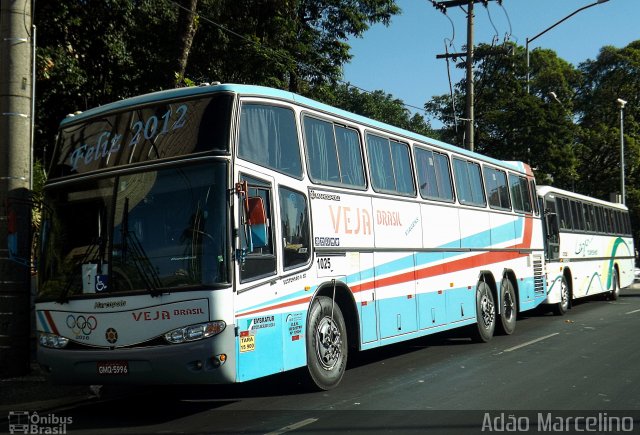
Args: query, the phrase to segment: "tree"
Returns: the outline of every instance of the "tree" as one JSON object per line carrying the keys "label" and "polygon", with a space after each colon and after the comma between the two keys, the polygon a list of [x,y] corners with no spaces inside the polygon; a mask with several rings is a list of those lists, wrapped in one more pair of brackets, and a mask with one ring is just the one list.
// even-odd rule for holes
{"label": "tree", "polygon": [[580,173],[584,175],[579,186],[582,192],[604,199],[609,199],[611,193],[620,193],[620,110],[615,101],[619,98],[627,101],[624,111],[624,137],[626,202],[631,212],[635,238],[639,241],[640,229],[636,223],[640,222],[640,39],[620,49],[606,45],[601,49],[596,59],[584,62],[579,67],[584,77],[584,83],[578,91],[577,106],[582,132],[581,138]]}
{"label": "tree", "polygon": [[315,87],[311,96],[328,104],[342,109],[351,112],[432,138],[440,137],[431,127],[424,117],[417,113],[412,114],[401,99],[397,99],[381,90],[370,92],[361,91],[347,83],[336,86],[319,86]]}
{"label": "tree", "polygon": [[[534,168],[538,181],[542,183],[554,183],[557,187],[571,188],[577,175],[576,168],[575,145],[578,129],[573,121],[572,100],[580,76],[571,65],[560,59],[550,50],[534,50],[531,54],[531,94],[526,91],[526,66],[524,48],[510,43],[500,48],[483,44],[476,48],[474,71],[476,128],[476,151],[503,160],[519,160],[527,162]],[[464,117],[464,97],[466,78],[455,85],[454,97],[456,110],[455,117],[450,96],[437,96],[425,104],[426,110],[444,123],[443,138],[454,143],[463,144],[464,125],[460,122]],[[464,68],[464,62],[457,67]]]}
{"label": "tree", "polygon": [[334,83],[341,78],[342,65],[350,59],[348,40],[350,36],[361,37],[371,24],[380,22],[388,24],[392,16],[400,12],[394,0],[88,0],[77,0],[70,2],[44,2],[35,13],[40,41],[37,54],[37,105],[36,156],[51,148],[59,122],[69,112],[83,110],[126,97],[181,85],[186,76],[196,82],[221,81],[265,85],[305,93],[321,83]]}
{"label": "tree", "polygon": [[179,47],[177,69],[175,74],[176,78],[176,87],[180,86],[185,81],[185,73],[187,66],[189,54],[195,35],[197,26],[196,19],[196,11],[198,0],[178,0],[180,9],[178,23],[181,30],[179,34],[181,38]]}
{"label": "tree", "polygon": [[259,0],[222,0],[202,2],[200,14],[206,18],[200,27],[195,39],[188,75],[199,78],[207,78],[228,82],[262,84],[304,94],[310,87],[324,83],[335,83],[342,75],[342,66],[350,60],[348,37],[361,37],[371,24],[379,23],[388,24],[392,16],[401,12],[394,0]]}
{"label": "tree", "polygon": [[83,110],[133,95],[173,86],[175,78],[173,66],[177,56],[163,58],[163,53],[178,53],[177,39],[172,29],[176,27],[177,13],[174,6],[163,0],[132,1],[128,0],[84,0],[69,2],[42,2],[35,14],[38,31],[37,70],[36,156],[40,156],[51,150],[58,125],[66,114],[79,110]]}

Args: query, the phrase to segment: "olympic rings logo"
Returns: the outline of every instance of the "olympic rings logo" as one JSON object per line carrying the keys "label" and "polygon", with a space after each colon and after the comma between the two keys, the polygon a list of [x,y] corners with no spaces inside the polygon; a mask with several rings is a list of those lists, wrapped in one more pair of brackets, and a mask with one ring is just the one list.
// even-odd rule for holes
{"label": "olympic rings logo", "polygon": [[96,329],[97,325],[97,319],[93,316],[86,317],[83,315],[76,316],[72,315],[69,315],[66,320],[66,325],[72,330],[74,334],[78,335],[81,333],[84,335],[89,335],[92,331]]}

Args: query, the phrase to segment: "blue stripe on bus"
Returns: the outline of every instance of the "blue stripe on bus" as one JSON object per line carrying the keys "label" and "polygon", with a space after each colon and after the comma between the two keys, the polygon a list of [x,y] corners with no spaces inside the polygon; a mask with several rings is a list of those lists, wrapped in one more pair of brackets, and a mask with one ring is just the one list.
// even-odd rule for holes
{"label": "blue stripe on bus", "polygon": [[411,255],[394,260],[374,267],[374,275],[378,277],[398,272],[402,270],[409,269],[413,269],[414,265],[413,258],[413,253]]}
{"label": "blue stripe on bus", "polygon": [[[444,252],[417,253],[414,267],[414,253],[409,255],[347,276],[345,282],[351,284],[369,281],[379,276],[396,273],[400,271],[425,266],[432,263],[469,254],[466,252]],[[515,224],[516,230],[516,239],[522,233],[523,229],[524,218],[519,217],[515,220],[497,227],[492,231],[503,236],[494,244],[505,243],[514,240],[512,231]],[[294,293],[284,296],[259,304],[247,308],[242,311],[251,311],[270,306],[301,298],[314,293],[316,286],[309,290],[300,289]],[[463,243],[487,236],[491,230],[480,232],[463,239]],[[453,243],[459,246],[460,240],[441,245],[436,249],[450,249]]]}

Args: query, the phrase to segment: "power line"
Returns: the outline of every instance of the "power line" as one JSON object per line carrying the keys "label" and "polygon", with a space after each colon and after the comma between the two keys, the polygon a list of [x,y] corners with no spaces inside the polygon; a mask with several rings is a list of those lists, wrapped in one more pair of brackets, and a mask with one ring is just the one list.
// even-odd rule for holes
{"label": "power line", "polygon": [[465,140],[467,147],[470,151],[474,151],[474,93],[473,72],[474,50],[473,34],[474,16],[474,5],[477,3],[483,3],[487,8],[489,1],[496,1],[501,5],[503,0],[450,0],[442,1],[430,0],[434,7],[446,15],[448,8],[458,6],[462,8],[463,4],[467,6],[467,42],[466,53],[446,53],[441,55],[437,55],[436,58],[445,58],[445,59],[461,57],[466,57],[466,100],[465,117],[467,122],[465,132]]}

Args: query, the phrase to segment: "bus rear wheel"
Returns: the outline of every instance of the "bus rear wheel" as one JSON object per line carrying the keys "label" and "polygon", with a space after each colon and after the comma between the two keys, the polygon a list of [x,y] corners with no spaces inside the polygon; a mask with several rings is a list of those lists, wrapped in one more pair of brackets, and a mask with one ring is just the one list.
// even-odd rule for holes
{"label": "bus rear wheel", "polygon": [[329,390],[335,388],[343,377],[346,367],[348,352],[348,347],[346,327],[343,315],[338,305],[329,298],[324,296],[320,296],[314,299],[309,312],[306,336],[307,364],[309,375],[314,385],[321,390]]}
{"label": "bus rear wheel", "polygon": [[506,278],[502,280],[500,291],[500,302],[501,306],[499,328],[500,332],[505,335],[510,335],[515,331],[517,316],[517,302],[514,287],[509,279]]}
{"label": "bus rear wheel", "polygon": [[472,337],[475,342],[489,342],[493,337],[496,325],[496,310],[494,298],[489,285],[482,281],[477,284],[476,299],[476,313],[477,321],[474,327]]}
{"label": "bus rear wheel", "polygon": [[614,269],[612,272],[612,277],[611,275],[612,283],[612,289],[609,293],[609,300],[618,300],[620,291],[620,288],[618,278],[617,270]]}

